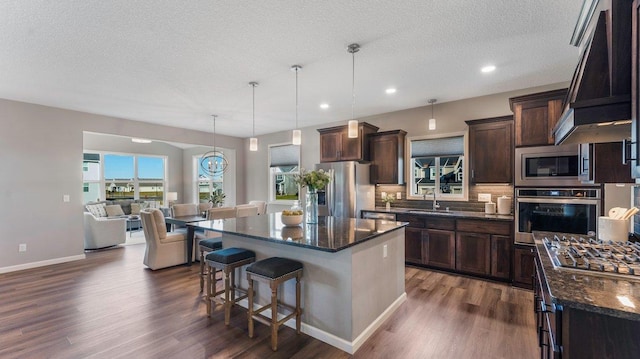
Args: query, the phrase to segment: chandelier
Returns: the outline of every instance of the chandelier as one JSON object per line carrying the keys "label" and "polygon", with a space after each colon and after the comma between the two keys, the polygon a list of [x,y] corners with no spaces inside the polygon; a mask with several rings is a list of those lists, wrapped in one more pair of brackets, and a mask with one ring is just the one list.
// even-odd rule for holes
{"label": "chandelier", "polygon": [[200,166],[204,173],[212,179],[216,176],[221,176],[226,170],[228,165],[228,161],[222,152],[217,150],[216,143],[216,121],[217,115],[213,115],[213,150],[208,152],[203,155],[200,162]]}

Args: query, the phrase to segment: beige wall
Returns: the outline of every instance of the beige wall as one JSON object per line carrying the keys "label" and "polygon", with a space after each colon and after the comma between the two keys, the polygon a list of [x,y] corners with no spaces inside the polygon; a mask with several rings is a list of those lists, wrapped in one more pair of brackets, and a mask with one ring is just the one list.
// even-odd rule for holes
{"label": "beige wall", "polygon": [[[380,131],[399,129],[407,130],[407,136],[434,135],[463,131],[467,130],[466,120],[480,119],[508,115],[512,115],[508,99],[511,97],[569,87],[567,82],[550,85],[450,102],[435,105],[434,114],[437,119],[437,129],[433,131],[427,131],[427,121],[431,116],[431,106],[427,106],[360,118],[359,121],[365,121],[378,127]],[[245,152],[246,172],[246,195],[248,199],[263,200],[268,200],[269,183],[265,179],[268,173],[268,153],[267,149],[269,144],[291,143],[291,131],[285,131],[258,137],[260,147],[258,152]],[[311,170],[315,164],[319,162],[319,135],[316,129],[345,124],[347,120],[321,126],[302,128],[301,167]],[[248,148],[248,138],[244,145]]]}
{"label": "beige wall", "polygon": [[[140,137],[173,142],[197,144],[206,146],[211,144],[211,133],[195,131],[61,109],[0,99],[0,120],[2,127],[0,134],[0,165],[2,169],[0,176],[0,263],[0,272],[18,269],[32,265],[49,263],[83,255],[82,170],[83,132],[103,133],[115,135]],[[226,136],[217,136],[217,146],[236,150],[237,178],[244,178],[244,143],[242,139]],[[22,243],[27,244],[27,252],[18,253],[18,247]],[[70,203],[62,202],[65,194],[70,195]],[[181,180],[170,178],[170,182]]]}

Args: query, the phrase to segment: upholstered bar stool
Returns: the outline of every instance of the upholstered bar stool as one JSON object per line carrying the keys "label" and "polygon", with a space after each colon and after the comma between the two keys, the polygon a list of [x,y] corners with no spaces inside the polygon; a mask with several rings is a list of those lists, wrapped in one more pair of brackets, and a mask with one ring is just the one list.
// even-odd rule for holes
{"label": "upholstered bar stool", "polygon": [[[276,257],[272,257],[252,263],[246,270],[247,278],[249,284],[248,293],[248,323],[249,337],[253,339],[254,331],[254,319],[271,326],[271,344],[273,352],[277,350],[277,339],[279,327],[288,320],[295,316],[296,320],[296,332],[300,335],[300,328],[301,324],[300,320],[302,311],[300,307],[300,281],[303,271],[303,266],[300,262],[285,258]],[[271,303],[254,310],[254,297],[253,280],[270,284],[271,292]],[[278,286],[288,280],[296,278],[296,302],[294,307],[278,301]],[[278,305],[287,308],[292,311],[289,315],[278,321]],[[261,314],[265,310],[271,308],[271,319]]]}
{"label": "upholstered bar stool", "polygon": [[[237,302],[247,297],[246,291],[236,286],[235,279],[235,269],[239,268],[255,261],[255,252],[240,248],[232,247],[215,251],[208,254],[205,259],[209,267],[207,275],[207,299],[207,315],[211,316],[211,307],[212,301],[220,302],[224,305],[225,311],[225,325],[229,325],[231,308]],[[223,271],[224,285],[224,289],[220,291],[215,290],[216,285],[215,274],[217,270]],[[236,291],[244,292],[245,294],[236,298]],[[218,298],[222,293],[224,293],[224,298]]]}
{"label": "upholstered bar stool", "polygon": [[211,252],[219,250],[223,248],[222,243],[219,237],[217,238],[209,238],[203,239],[198,242],[200,253],[200,290],[202,293],[205,279],[208,273],[207,267],[209,267],[205,265],[205,253]]}

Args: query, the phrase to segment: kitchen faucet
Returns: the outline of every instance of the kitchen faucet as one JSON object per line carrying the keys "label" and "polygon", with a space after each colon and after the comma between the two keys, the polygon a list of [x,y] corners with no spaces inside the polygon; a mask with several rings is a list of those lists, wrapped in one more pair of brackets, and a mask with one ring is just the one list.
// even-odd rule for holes
{"label": "kitchen faucet", "polygon": [[436,193],[434,189],[433,191],[425,192],[423,195],[423,200],[426,200],[426,196],[430,194],[434,195],[433,196],[433,203],[432,210],[436,211],[441,206],[437,203],[436,198]]}

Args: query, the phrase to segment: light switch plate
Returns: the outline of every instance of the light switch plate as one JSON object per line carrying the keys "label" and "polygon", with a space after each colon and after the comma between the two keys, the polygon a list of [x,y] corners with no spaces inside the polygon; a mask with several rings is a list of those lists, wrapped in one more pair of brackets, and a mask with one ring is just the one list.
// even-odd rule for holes
{"label": "light switch plate", "polygon": [[63,202],[70,202],[70,195],[66,194],[64,195],[63,196]]}
{"label": "light switch plate", "polygon": [[479,193],[478,196],[478,201],[481,202],[490,202],[491,200],[491,194],[489,193]]}
{"label": "light switch plate", "polygon": [[402,198],[402,192],[397,192],[396,195],[396,197],[398,200]]}

